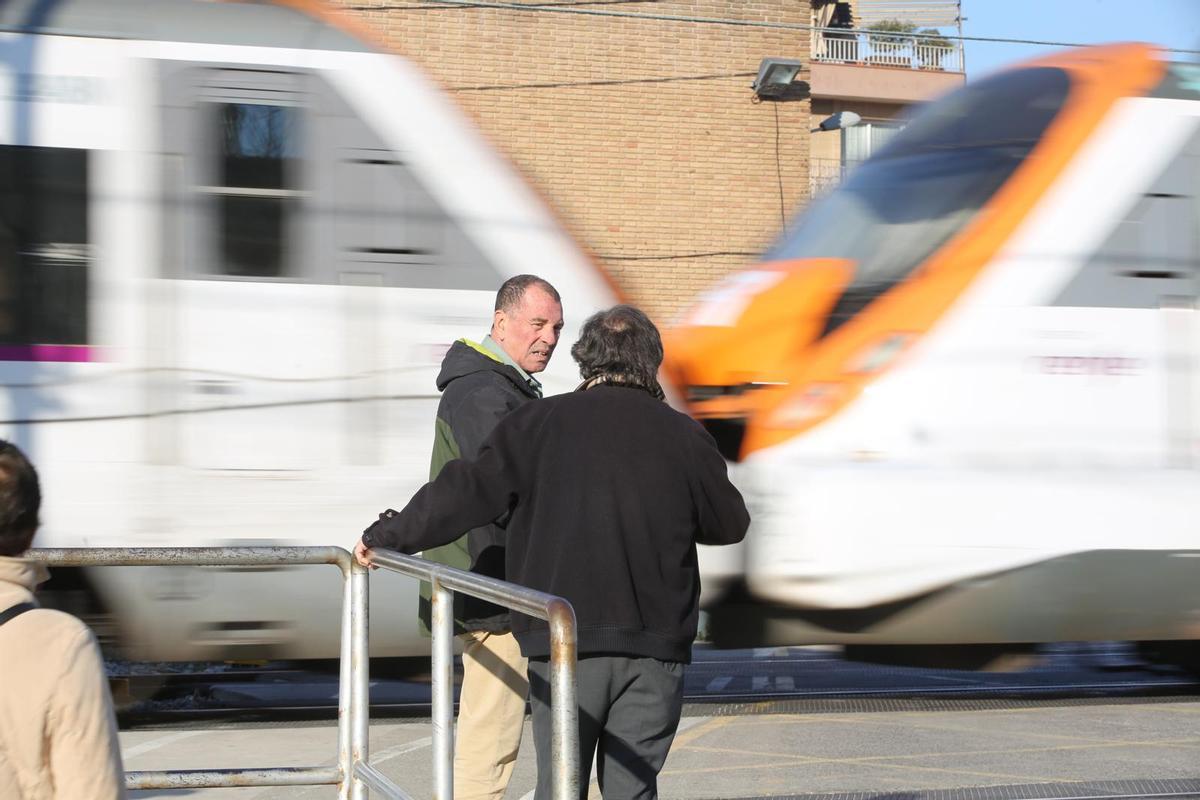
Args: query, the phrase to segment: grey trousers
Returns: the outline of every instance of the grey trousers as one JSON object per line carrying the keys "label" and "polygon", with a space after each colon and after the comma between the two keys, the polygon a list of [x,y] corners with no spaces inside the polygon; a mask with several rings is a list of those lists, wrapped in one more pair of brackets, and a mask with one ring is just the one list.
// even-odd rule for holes
{"label": "grey trousers", "polygon": [[[579,657],[577,679],[578,684],[580,767],[580,799],[586,800],[592,763],[595,755],[599,787],[605,800],[652,800],[657,797],[657,776],[665,761],[678,726],[682,710],[683,664],[648,658],[596,655]],[[531,659],[528,663],[533,736],[538,770],[535,800],[552,800],[550,685],[548,659]]]}

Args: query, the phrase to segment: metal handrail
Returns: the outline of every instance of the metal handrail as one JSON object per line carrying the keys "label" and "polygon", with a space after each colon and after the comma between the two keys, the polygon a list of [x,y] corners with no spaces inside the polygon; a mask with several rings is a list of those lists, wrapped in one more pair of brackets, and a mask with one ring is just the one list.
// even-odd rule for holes
{"label": "metal handrail", "polygon": [[551,711],[552,723],[551,755],[553,767],[552,793],[555,800],[576,800],[579,794],[578,710],[576,696],[577,639],[575,614],[569,602],[560,597],[457,569],[385,548],[371,549],[373,564],[429,581],[432,586],[432,716],[435,771],[433,800],[450,800],[453,795],[453,591],[457,590],[525,614],[547,620],[550,628]]}
{"label": "metal handrail", "polygon": [[[368,759],[369,689],[367,572],[346,549],[338,547],[291,547],[89,548],[33,549],[27,556],[49,566],[223,566],[228,565],[273,566],[308,564],[335,564],[343,574],[343,608],[339,680],[338,735],[339,746],[337,767],[301,767],[228,769],[135,771],[125,772],[126,789],[147,789],[281,786],[338,784],[338,800],[364,800],[367,787],[356,773],[356,767]],[[380,775],[379,779],[388,784],[378,786],[383,792],[400,790]]]}
{"label": "metal handrail", "polygon": [[[364,800],[368,787],[391,800],[408,800],[409,796],[369,763],[368,572],[343,547],[273,547],[109,548],[33,549],[27,555],[48,566],[275,566],[305,564],[335,564],[343,574],[343,611],[339,675],[338,766],[229,769],[126,771],[126,789],[248,787],[338,784],[338,800]],[[577,641],[574,608],[563,598],[382,548],[372,549],[373,564],[432,582],[432,712],[435,782],[434,800],[453,800],[453,591],[459,591],[548,621],[550,627],[553,790],[554,800],[577,800],[579,784],[578,715],[576,696]]]}

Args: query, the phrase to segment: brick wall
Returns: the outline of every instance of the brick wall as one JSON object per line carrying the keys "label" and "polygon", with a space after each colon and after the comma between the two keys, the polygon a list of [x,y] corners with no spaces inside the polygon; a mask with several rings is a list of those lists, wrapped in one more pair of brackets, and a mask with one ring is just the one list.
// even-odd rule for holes
{"label": "brick wall", "polygon": [[[671,322],[703,288],[755,257],[781,227],[781,204],[788,216],[808,194],[809,101],[757,102],[749,86],[763,56],[809,59],[808,31],[488,8],[454,8],[423,0],[341,0],[340,5],[378,33],[389,48],[421,63],[472,114],[489,138],[529,176],[580,241],[592,251],[630,298],[662,322]],[[600,11],[809,24],[810,0],[674,0],[578,3],[560,0],[553,5]]]}

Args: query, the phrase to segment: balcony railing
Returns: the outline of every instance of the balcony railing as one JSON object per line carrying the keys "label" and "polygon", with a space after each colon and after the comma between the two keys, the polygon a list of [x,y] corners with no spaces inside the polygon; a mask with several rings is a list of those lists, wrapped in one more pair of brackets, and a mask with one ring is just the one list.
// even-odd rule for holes
{"label": "balcony railing", "polygon": [[810,190],[810,197],[814,198],[833,188],[842,182],[848,173],[861,162],[857,161],[845,161],[837,159],[811,158],[809,164]]}
{"label": "balcony railing", "polygon": [[948,45],[932,44],[929,38],[902,34],[888,34],[848,29],[825,28],[813,30],[812,59],[817,62],[881,66],[949,72],[963,72],[962,42],[956,41]]}

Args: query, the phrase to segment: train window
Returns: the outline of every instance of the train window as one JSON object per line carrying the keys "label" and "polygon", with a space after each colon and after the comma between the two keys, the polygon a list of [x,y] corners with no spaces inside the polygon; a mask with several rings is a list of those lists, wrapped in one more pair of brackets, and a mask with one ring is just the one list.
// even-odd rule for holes
{"label": "train window", "polygon": [[1069,87],[1068,77],[1059,69],[1039,68],[1008,73],[970,85],[919,113],[876,154],[852,173],[843,185],[813,205],[766,255],[769,260],[828,257],[852,259],[857,265],[854,279],[836,306],[826,326],[827,334],[888,288],[907,277],[928,256],[966,226],[984,204],[1016,170],[1063,106]]}
{"label": "train window", "polygon": [[0,146],[0,343],[9,345],[48,344],[86,344],[88,329],[88,279],[90,256],[87,217],[88,187],[88,154],[86,150],[24,146]]}
{"label": "train window", "polygon": [[429,171],[438,169],[368,122],[346,96],[318,71],[289,71],[255,66],[173,61],[160,64],[165,154],[164,191],[179,202],[169,203],[163,239],[163,275],[178,277],[339,285],[347,272],[377,274],[382,286],[430,289],[494,289],[504,273],[428,182]]}
{"label": "train window", "polygon": [[298,110],[292,107],[250,103],[220,103],[215,105],[220,151],[219,184],[209,188],[217,204],[217,220],[220,231],[219,270],[228,276],[281,277],[286,273],[288,213],[298,195],[296,179],[299,150]]}
{"label": "train window", "polygon": [[1044,67],[1007,72],[966,86],[943,99],[920,109],[905,128],[879,154],[880,158],[895,158],[924,153],[940,153],[952,150],[987,148],[1010,149],[1026,152],[1037,142],[1061,109],[1070,88],[1069,76],[1062,69]]}
{"label": "train window", "polygon": [[1177,297],[1194,298],[1200,295],[1200,237],[1197,233],[1197,221],[1200,217],[1200,201],[1195,188],[1200,184],[1200,133],[1195,133],[1169,161],[1054,300],[1053,305],[1064,306],[1157,309]]}

